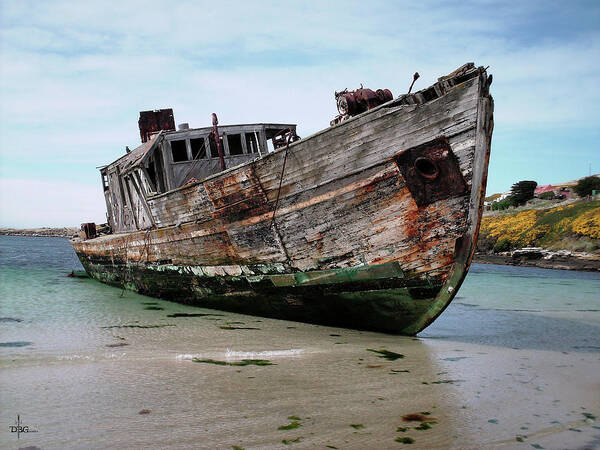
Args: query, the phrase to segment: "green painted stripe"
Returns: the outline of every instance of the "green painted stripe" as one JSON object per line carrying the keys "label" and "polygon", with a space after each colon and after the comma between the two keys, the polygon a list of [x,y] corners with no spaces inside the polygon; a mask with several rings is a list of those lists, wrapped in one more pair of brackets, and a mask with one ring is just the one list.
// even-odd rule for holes
{"label": "green painted stripe", "polygon": [[377,265],[360,266],[349,268],[322,270],[268,276],[271,280],[274,286],[280,287],[291,286],[303,286],[327,284],[336,284],[359,281],[392,278],[403,278],[404,275],[398,262],[391,262]]}

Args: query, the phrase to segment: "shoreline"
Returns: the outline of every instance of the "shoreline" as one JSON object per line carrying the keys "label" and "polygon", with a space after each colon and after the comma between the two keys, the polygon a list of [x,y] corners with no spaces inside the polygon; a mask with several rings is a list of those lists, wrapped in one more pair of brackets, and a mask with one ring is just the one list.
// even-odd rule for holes
{"label": "shoreline", "polygon": [[558,256],[551,259],[535,258],[537,259],[530,259],[523,257],[515,258],[510,255],[492,254],[476,253],[472,262],[482,264],[493,264],[517,266],[537,267],[546,269],[561,270],[591,271],[593,272],[600,271],[600,260],[581,259],[575,256]]}
{"label": "shoreline", "polygon": [[37,228],[26,229],[12,228],[0,228],[0,235],[9,236],[17,236],[40,237],[49,237],[70,238],[77,234],[80,228],[75,227],[59,227],[55,228],[49,227],[41,227]]}
{"label": "shoreline", "polygon": [[[473,262],[483,264],[493,264],[517,266],[524,266],[558,270],[596,271],[600,271],[600,259],[585,259],[572,255],[554,255],[551,259],[524,257],[514,257],[509,254],[490,254],[478,252],[474,255]],[[43,237],[65,238],[69,239],[78,233],[79,229],[75,227],[62,227],[58,228],[44,227],[27,229],[7,228],[0,228],[0,236]]]}

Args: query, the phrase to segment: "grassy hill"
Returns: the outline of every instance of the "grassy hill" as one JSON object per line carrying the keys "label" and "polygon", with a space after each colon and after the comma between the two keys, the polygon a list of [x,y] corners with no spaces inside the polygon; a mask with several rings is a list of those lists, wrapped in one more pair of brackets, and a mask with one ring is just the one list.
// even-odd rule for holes
{"label": "grassy hill", "polygon": [[484,217],[481,224],[480,238],[478,243],[479,251],[486,252],[493,252],[507,251],[512,249],[532,246],[541,247],[553,250],[562,250],[593,252],[600,252],[600,201],[581,201],[572,204],[542,209],[528,209]]}

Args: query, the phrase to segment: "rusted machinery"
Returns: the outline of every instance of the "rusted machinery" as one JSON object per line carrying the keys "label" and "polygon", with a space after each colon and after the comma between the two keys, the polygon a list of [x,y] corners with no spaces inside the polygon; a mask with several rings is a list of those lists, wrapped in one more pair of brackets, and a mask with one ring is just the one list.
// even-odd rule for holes
{"label": "rusted machinery", "polygon": [[361,88],[353,91],[344,90],[340,92],[335,92],[335,97],[339,114],[331,122],[331,126],[335,125],[351,117],[369,110],[389,101],[393,99],[393,95],[389,89],[378,89],[375,91],[361,86]]}

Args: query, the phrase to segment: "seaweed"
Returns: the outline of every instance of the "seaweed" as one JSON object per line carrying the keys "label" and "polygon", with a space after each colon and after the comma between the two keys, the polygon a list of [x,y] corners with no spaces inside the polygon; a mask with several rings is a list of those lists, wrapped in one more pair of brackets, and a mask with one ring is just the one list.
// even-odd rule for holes
{"label": "seaweed", "polygon": [[192,361],[199,363],[205,363],[218,365],[225,366],[246,366],[251,365],[264,366],[277,365],[268,360],[258,359],[243,359],[240,361],[230,362],[222,361],[211,359],[207,359],[193,358]]}
{"label": "seaweed", "polygon": [[279,430],[289,430],[298,428],[303,425],[299,422],[294,420],[290,423],[286,425],[279,426],[278,429]]}
{"label": "seaweed", "polygon": [[396,432],[405,432],[409,429],[406,427],[397,427]]}
{"label": "seaweed", "polygon": [[147,306],[143,309],[148,310],[164,310],[164,308],[159,306]]}
{"label": "seaweed", "polygon": [[11,342],[0,342],[0,347],[23,347],[28,346],[33,344],[33,342],[25,341],[15,341]]}
{"label": "seaweed", "polygon": [[394,440],[397,442],[407,444],[412,444],[415,442],[414,439],[413,439],[409,437],[399,437]]}
{"label": "seaweed", "polygon": [[129,344],[122,342],[119,343],[109,344],[106,345],[106,347],[113,348],[117,347],[121,347],[129,345]]}
{"label": "seaweed", "polygon": [[223,316],[223,314],[202,313],[173,313],[166,316],[172,318],[187,317],[194,317],[215,316]]}
{"label": "seaweed", "polygon": [[416,413],[410,413],[412,414],[407,414],[403,416],[402,415],[402,420],[405,421],[417,421],[421,422],[432,421],[436,419],[434,419],[426,416],[422,414]]}
{"label": "seaweed", "polygon": [[260,330],[260,328],[252,327],[238,327],[226,325],[219,326],[220,329],[227,330]]}
{"label": "seaweed", "polygon": [[378,353],[380,358],[381,357],[391,361],[399,359],[404,358],[404,355],[383,349],[379,350],[371,349],[367,349],[367,351]]}
{"label": "seaweed", "polygon": [[410,370],[402,370],[390,369],[390,373],[394,374],[399,373],[410,373]]}
{"label": "seaweed", "polygon": [[290,420],[294,420],[296,421],[303,420],[297,416],[293,415],[292,416],[288,416],[287,419]]}
{"label": "seaweed", "polygon": [[286,445],[291,445],[289,444],[300,442],[302,438],[303,437],[298,437],[298,438],[286,440],[287,439],[282,440],[282,443]]}
{"label": "seaweed", "polygon": [[145,329],[154,328],[168,327],[175,326],[174,324],[161,324],[157,325],[118,325],[99,327],[103,329],[120,328],[141,328]]}
{"label": "seaweed", "polygon": [[585,412],[583,413],[582,413],[585,418],[586,416],[586,419],[595,420],[596,418],[596,416],[590,413]]}
{"label": "seaweed", "polygon": [[245,450],[245,448],[240,446],[232,445],[232,450]]}
{"label": "seaweed", "polygon": [[359,429],[365,428],[363,424],[350,424],[350,428],[351,427],[358,430]]}
{"label": "seaweed", "polygon": [[427,430],[433,428],[430,426],[438,423],[434,421],[429,421],[431,422],[422,422],[419,426],[415,427],[415,430]]}
{"label": "seaweed", "polygon": [[21,322],[24,320],[19,318],[4,317],[0,317],[0,322]]}

